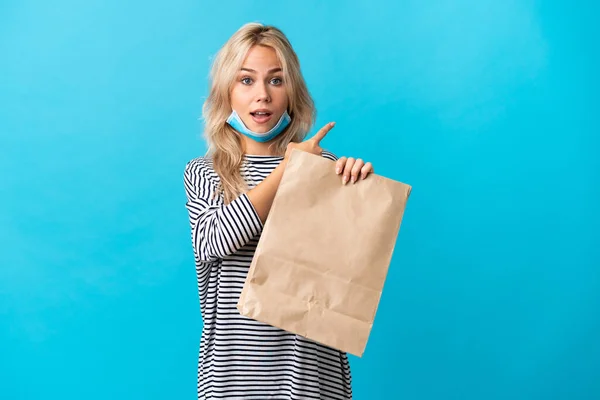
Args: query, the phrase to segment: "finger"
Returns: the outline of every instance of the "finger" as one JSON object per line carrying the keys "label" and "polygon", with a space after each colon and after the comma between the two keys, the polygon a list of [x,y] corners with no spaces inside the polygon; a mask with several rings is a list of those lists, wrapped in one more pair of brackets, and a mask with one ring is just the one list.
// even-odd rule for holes
{"label": "finger", "polygon": [[352,168],[355,162],[355,158],[349,157],[346,161],[344,168],[342,182],[344,185],[349,181]]}
{"label": "finger", "polygon": [[361,172],[361,178],[364,179],[366,178],[369,173],[373,173],[374,171],[373,167],[371,162],[368,162],[362,167]]}
{"label": "finger", "polygon": [[357,159],[351,171],[351,182],[354,184],[358,179],[359,174],[361,170],[364,165],[364,161],[361,159]]}
{"label": "finger", "polygon": [[320,142],[334,126],[336,122],[331,122],[327,124],[316,133],[310,140],[312,140],[316,142],[316,144],[319,144]]}
{"label": "finger", "polygon": [[347,159],[347,157],[342,157],[338,159],[336,163],[336,174],[340,174],[343,170]]}

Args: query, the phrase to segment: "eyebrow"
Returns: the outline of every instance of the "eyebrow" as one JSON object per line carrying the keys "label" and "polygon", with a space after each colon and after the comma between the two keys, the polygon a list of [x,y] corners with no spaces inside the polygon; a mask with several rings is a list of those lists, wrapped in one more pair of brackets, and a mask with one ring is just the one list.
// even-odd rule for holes
{"label": "eyebrow", "polygon": [[[278,67],[276,67],[271,69],[267,72],[270,73],[281,72],[282,70],[282,68]],[[245,71],[253,73],[255,73],[258,71],[248,68],[243,67],[242,66],[241,71]]]}

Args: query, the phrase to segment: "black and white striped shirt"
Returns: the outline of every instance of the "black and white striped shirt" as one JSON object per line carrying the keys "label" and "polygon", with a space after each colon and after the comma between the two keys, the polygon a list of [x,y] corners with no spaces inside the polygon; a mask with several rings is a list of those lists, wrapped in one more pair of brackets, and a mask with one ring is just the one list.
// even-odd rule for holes
{"label": "black and white striped shirt", "polygon": [[[203,325],[198,364],[198,399],[206,400],[211,399],[335,399],[346,400],[352,398],[350,365],[346,354],[302,337],[240,315],[236,306],[263,227],[258,215],[246,194],[243,194],[225,206],[222,197],[212,198],[219,181],[210,158],[200,157],[188,162],[185,168],[184,180],[194,253]],[[275,169],[283,157],[245,155],[241,171],[250,189],[256,186]],[[336,161],[334,154],[325,151],[322,156]]]}

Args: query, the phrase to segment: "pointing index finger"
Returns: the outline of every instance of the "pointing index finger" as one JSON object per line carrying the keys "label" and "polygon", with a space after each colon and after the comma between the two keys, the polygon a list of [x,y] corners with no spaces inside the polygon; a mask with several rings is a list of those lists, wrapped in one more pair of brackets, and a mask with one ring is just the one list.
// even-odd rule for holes
{"label": "pointing index finger", "polygon": [[335,122],[331,122],[327,124],[316,133],[311,139],[311,140],[315,140],[318,145],[320,142],[335,125]]}

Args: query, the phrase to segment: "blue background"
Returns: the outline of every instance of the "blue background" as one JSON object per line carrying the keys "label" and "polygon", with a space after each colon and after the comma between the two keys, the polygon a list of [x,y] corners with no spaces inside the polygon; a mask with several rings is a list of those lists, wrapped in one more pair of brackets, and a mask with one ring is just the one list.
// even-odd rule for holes
{"label": "blue background", "polygon": [[599,115],[598,7],[594,2],[461,0],[449,1],[305,1],[301,3],[244,2],[72,0],[2,0],[0,12],[0,399],[193,399],[196,394],[196,366],[201,324],[182,178],[185,162],[204,153],[199,116],[206,91],[210,58],[236,29],[249,20],[271,23],[283,29],[295,47],[319,112],[318,126],[334,119],[338,123],[323,145],[337,154],[357,156],[373,162],[377,173],[414,186],[365,357],[352,359],[355,399],[600,399],[600,386]]}

